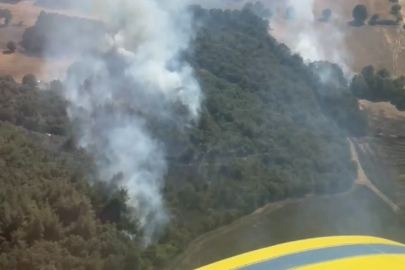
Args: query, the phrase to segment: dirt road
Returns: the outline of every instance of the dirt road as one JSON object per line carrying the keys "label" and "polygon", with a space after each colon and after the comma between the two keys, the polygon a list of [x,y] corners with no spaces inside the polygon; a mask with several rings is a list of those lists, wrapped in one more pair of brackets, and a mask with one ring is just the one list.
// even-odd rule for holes
{"label": "dirt road", "polygon": [[358,155],[353,143],[349,138],[350,147],[353,160],[357,162],[358,166],[358,176],[355,183],[358,185],[362,185],[367,187],[370,189],[379,197],[391,207],[394,212],[396,212],[400,211],[400,208],[391,200],[380,191],[369,179],[365,173],[359,161]]}

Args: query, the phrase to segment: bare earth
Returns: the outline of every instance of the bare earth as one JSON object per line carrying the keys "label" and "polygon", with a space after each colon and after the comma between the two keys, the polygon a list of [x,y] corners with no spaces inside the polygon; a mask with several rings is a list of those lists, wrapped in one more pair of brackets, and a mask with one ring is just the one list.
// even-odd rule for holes
{"label": "bare earth", "polygon": [[28,56],[23,53],[21,49],[13,54],[9,54],[5,53],[7,50],[6,46],[7,42],[11,40],[17,43],[21,41],[25,28],[34,25],[38,17],[39,13],[43,10],[47,12],[53,12],[73,16],[79,16],[83,17],[84,15],[68,10],[49,10],[34,5],[34,1],[23,1],[16,4],[7,4],[1,3],[0,8],[4,9],[8,9],[12,12],[13,18],[9,27],[0,27],[0,49],[2,53],[0,53],[0,76],[10,75],[13,76],[16,81],[20,81],[24,75],[31,73],[35,75],[39,79],[46,81],[61,78],[64,76],[67,69],[75,60],[70,58],[58,58],[60,59],[50,58],[46,59],[34,56]]}
{"label": "bare earth", "polygon": [[[405,74],[405,61],[401,61],[405,56],[405,33],[401,23],[399,26],[373,26],[365,25],[361,27],[353,27],[347,24],[352,20],[352,11],[356,3],[365,4],[368,8],[370,16],[376,13],[382,18],[393,18],[389,13],[391,5],[388,0],[359,0],[354,3],[352,0],[314,0],[315,4],[313,11],[315,15],[315,19],[319,17],[324,8],[330,8],[333,12],[334,19],[327,23],[322,23],[315,20],[311,25],[299,25],[299,22],[286,22],[280,19],[273,20],[271,24],[272,29],[271,34],[281,41],[292,47],[297,40],[297,36],[289,36],[291,27],[313,27],[319,34],[318,43],[321,44],[321,53],[325,60],[338,62],[342,59],[348,66],[351,71],[358,72],[366,65],[372,64],[379,68],[386,68],[396,75]],[[49,59],[45,60],[35,57],[29,57],[19,53],[12,55],[0,54],[0,75],[11,75],[19,81],[26,73],[32,73],[44,80],[50,80],[62,76],[73,61],[73,59]],[[22,23],[22,27],[13,26],[13,27],[0,28],[0,49],[6,50],[5,44],[10,40],[20,41],[25,28],[33,25],[42,10],[77,16],[85,16],[68,10],[48,10],[34,5],[34,1],[23,1],[17,4],[0,4],[0,8],[9,8],[13,15],[12,24]],[[262,0],[262,2],[269,5],[275,3],[281,6],[287,2],[283,0]],[[228,3],[227,7],[231,8],[240,7],[241,4],[234,4]],[[283,14],[285,7],[279,7],[279,18]]]}
{"label": "bare earth", "polygon": [[356,180],[356,184],[365,186],[372,190],[372,191],[386,203],[391,207],[394,212],[396,212],[400,211],[400,208],[390,199],[381,192],[369,179],[365,173],[359,161],[358,155],[356,150],[351,140],[349,140],[350,144],[350,147],[352,155],[352,159],[357,162],[358,166],[358,176]]}
{"label": "bare earth", "polygon": [[[281,41],[294,48],[294,42],[297,42],[295,37],[289,37],[289,31],[285,29],[300,28],[302,32],[309,28],[314,28],[318,34],[318,50],[322,51],[322,59],[334,62],[343,61],[354,72],[359,72],[363,66],[372,64],[378,68],[386,68],[396,75],[405,74],[405,64],[399,60],[405,58],[403,50],[405,45],[404,32],[401,22],[398,26],[383,26],[379,25],[373,26],[366,25],[359,27],[354,27],[348,24],[352,19],[352,10],[356,4],[365,4],[368,8],[370,16],[374,14],[379,14],[381,19],[391,19],[394,17],[390,13],[391,3],[387,0],[361,0],[353,2],[352,0],[315,0],[314,12],[316,20],[309,25],[300,25],[300,21],[295,23],[299,25],[294,26],[294,22],[289,22],[282,20],[276,20],[273,25],[273,34]],[[319,22],[316,19],[321,17],[321,11],[326,8],[330,8],[333,13],[333,19],[327,23]]]}
{"label": "bare earth", "polygon": [[405,120],[405,111],[401,111],[397,110],[395,106],[388,102],[372,102],[365,100],[360,100],[360,105],[361,109],[367,111],[370,116],[373,117],[383,117],[391,119],[396,119],[400,120],[401,119]]}

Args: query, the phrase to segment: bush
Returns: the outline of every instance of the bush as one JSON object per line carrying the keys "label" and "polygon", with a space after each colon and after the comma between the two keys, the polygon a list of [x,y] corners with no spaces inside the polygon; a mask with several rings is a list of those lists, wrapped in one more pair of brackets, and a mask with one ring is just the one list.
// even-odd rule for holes
{"label": "bush", "polygon": [[402,6],[398,4],[396,4],[392,6],[391,9],[391,14],[396,15],[397,15],[402,8]]}
{"label": "bush", "polygon": [[359,4],[353,10],[352,14],[355,22],[363,24],[364,22],[368,17],[368,13],[367,9],[365,5]]}
{"label": "bush", "polygon": [[17,49],[16,43],[14,41],[10,41],[7,43],[7,47],[11,52],[15,52]]}

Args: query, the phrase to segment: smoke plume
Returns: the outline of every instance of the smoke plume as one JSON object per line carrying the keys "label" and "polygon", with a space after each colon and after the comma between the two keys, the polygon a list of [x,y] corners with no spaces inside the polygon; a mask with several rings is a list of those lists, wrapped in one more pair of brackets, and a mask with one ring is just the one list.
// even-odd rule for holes
{"label": "smoke plume", "polygon": [[[105,181],[117,183],[128,190],[129,203],[138,218],[146,241],[150,241],[168,220],[161,193],[164,175],[166,171],[165,150],[163,143],[153,136],[147,127],[147,119],[164,119],[179,126],[186,126],[187,122],[198,117],[201,95],[200,89],[190,65],[181,59],[181,54],[187,50],[192,34],[190,16],[186,9],[188,4],[186,0],[165,1],[161,0],[93,0],[91,9],[93,16],[102,20],[107,26],[108,30],[103,43],[98,45],[106,52],[112,54],[115,62],[119,62],[119,70],[111,66],[105,59],[105,54],[83,54],[83,61],[71,68],[66,81],[65,96],[70,101],[69,116],[81,127],[79,144],[95,156],[98,163],[99,177]],[[179,103],[188,110],[187,117],[177,117],[172,106]]]}
{"label": "smoke plume", "polygon": [[351,73],[350,66],[350,57],[345,42],[345,38],[344,27],[346,23],[344,18],[340,15],[338,10],[332,10],[333,16],[329,22],[320,22],[321,15],[321,11],[316,12],[315,7],[315,0],[288,0],[285,7],[290,6],[294,8],[296,12],[296,19],[283,23],[282,29],[278,30],[279,25],[276,22],[274,34],[280,41],[285,43],[295,52],[300,54],[306,61],[329,61],[337,64],[341,66],[345,73]]}

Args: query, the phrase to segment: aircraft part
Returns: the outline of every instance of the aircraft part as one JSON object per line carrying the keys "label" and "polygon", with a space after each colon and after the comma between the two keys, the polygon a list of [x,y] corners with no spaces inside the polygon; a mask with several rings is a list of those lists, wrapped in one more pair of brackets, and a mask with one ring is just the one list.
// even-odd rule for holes
{"label": "aircraft part", "polygon": [[339,236],[337,237],[324,237],[286,243],[236,256],[198,269],[196,270],[231,270],[235,269],[242,270],[327,270],[345,270],[349,269],[364,270],[405,270],[405,245],[392,241],[380,238],[360,236]]}

